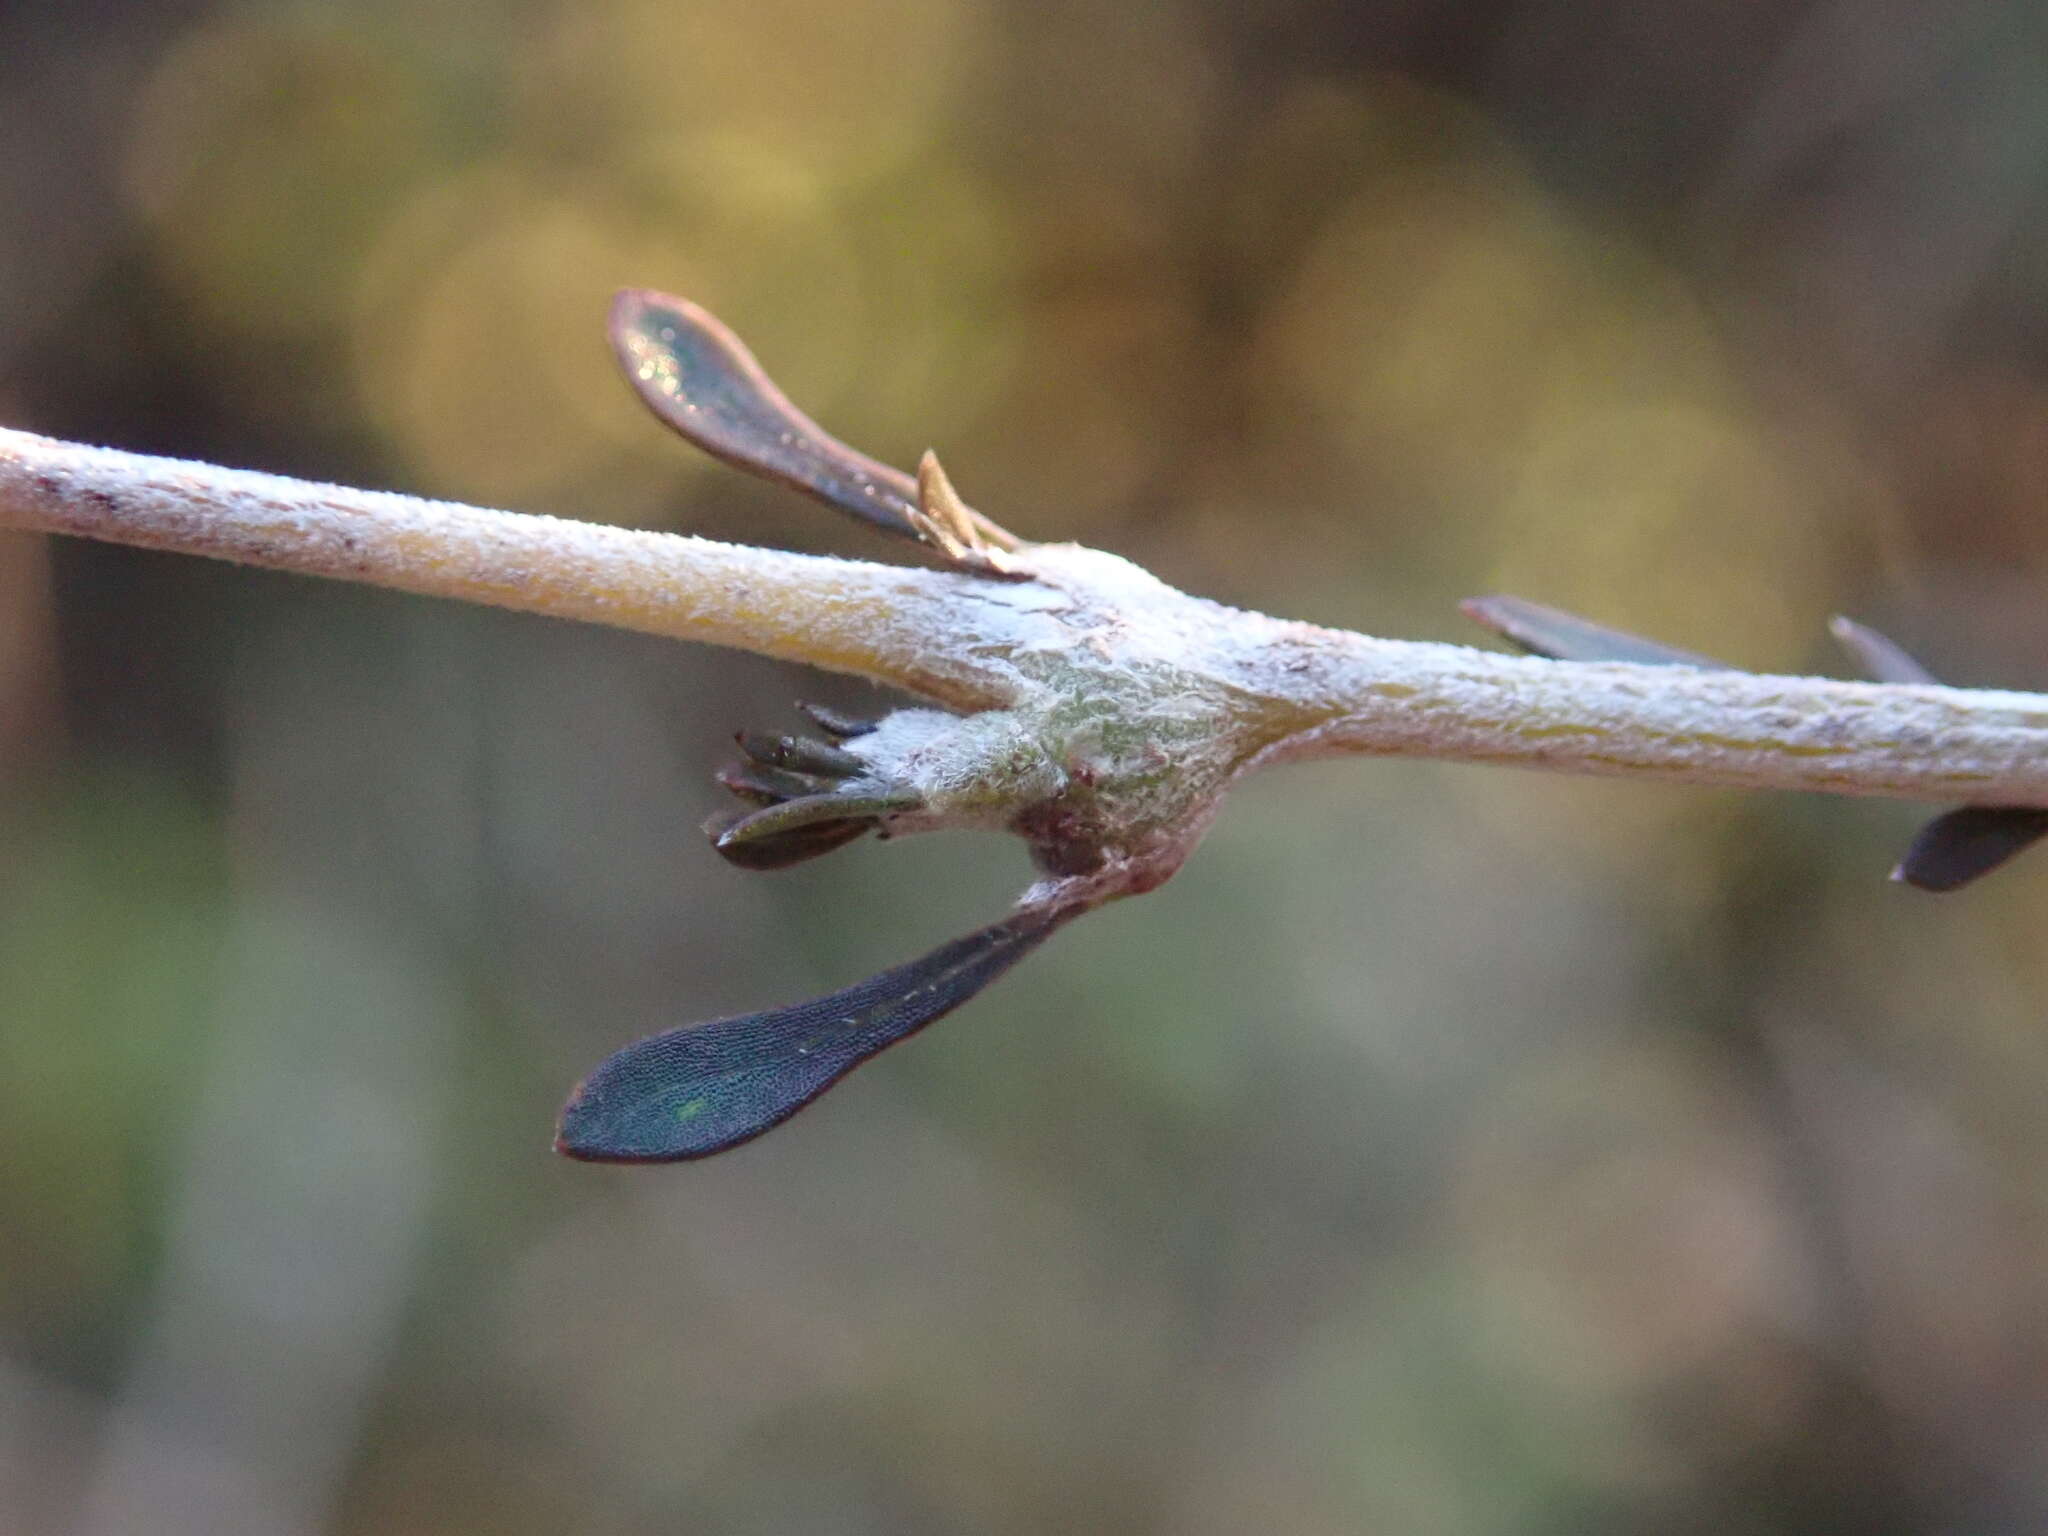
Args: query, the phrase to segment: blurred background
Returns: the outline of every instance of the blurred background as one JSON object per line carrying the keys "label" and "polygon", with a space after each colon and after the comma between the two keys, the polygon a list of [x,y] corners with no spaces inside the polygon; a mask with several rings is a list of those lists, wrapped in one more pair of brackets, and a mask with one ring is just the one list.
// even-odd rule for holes
{"label": "blurred background", "polygon": [[[1006,839],[867,844],[778,876],[729,869],[697,833],[735,727],[790,727],[793,698],[878,708],[872,689],[722,652],[109,547],[5,538],[0,575],[0,1530],[30,1533],[1378,1533],[2039,1531],[2048,1520],[2048,857],[1945,900],[1886,886],[1913,808],[1353,761],[1253,781],[1169,889],[1080,923],[990,993],[758,1144],[705,1164],[640,1172],[569,1165],[548,1151],[560,1099],[611,1047],[664,1026],[828,991],[999,915],[1027,875]],[[2048,9],[2018,0],[1273,0],[485,0],[475,3],[10,0],[0,22],[0,423],[94,442],[608,521],[890,559],[899,549],[696,455],[653,424],[613,374],[601,322],[614,287],[656,285],[707,302],[832,430],[898,464],[937,446],[965,495],[1026,536],[1097,543],[1224,601],[1397,636],[1470,641],[1456,599],[1506,589],[1762,670],[1845,670],[1822,642],[1831,612],[1878,624],[1954,682],[2048,685]]]}

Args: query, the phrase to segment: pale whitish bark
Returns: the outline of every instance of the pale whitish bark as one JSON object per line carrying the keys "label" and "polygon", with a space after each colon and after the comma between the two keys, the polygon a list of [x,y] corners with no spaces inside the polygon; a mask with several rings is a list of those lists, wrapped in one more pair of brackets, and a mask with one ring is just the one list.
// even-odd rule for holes
{"label": "pale whitish bark", "polygon": [[1674,667],[1559,662],[1286,625],[1297,696],[1318,723],[1276,745],[1270,757],[1302,758],[1348,754],[1406,755],[1740,787],[1792,789],[1988,805],[2048,805],[2048,697],[2027,693],[1868,683]]}
{"label": "pale whitish bark", "polygon": [[[1517,658],[1456,647],[1389,641],[1236,613],[1157,585],[1126,565],[1076,550],[1038,551],[1048,585],[814,557],[343,488],[70,444],[0,429],[0,526],[76,535],[464,599],[738,648],[887,681],[964,710],[1012,704],[1022,688],[1048,686],[1048,655],[1082,643],[1097,653],[1075,676],[1112,693],[1118,649],[1130,646],[1132,671],[1173,661],[1230,684],[1245,713],[1216,727],[1244,747],[1239,764],[1348,753],[1420,756],[1694,782],[2006,805],[2048,805],[2048,696]],[[1162,635],[1190,653],[1181,658],[1151,654]]]}
{"label": "pale whitish bark", "polygon": [[941,641],[948,616],[958,618],[956,632],[971,632],[983,584],[967,576],[725,544],[698,538],[498,511],[84,446],[0,428],[0,526],[73,535],[477,602],[732,647],[875,678],[963,708],[1001,702],[1001,679],[991,668]]}

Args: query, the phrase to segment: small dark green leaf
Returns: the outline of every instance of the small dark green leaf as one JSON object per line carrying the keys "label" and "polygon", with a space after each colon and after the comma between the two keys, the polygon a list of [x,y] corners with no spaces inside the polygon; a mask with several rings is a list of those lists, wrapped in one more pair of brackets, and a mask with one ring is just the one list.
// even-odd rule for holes
{"label": "small dark green leaf", "polygon": [[915,795],[859,794],[832,792],[791,799],[745,813],[719,828],[715,839],[721,848],[741,843],[776,838],[817,825],[857,819],[873,826],[883,817],[918,809],[921,802]]}
{"label": "small dark green leaf", "polygon": [[714,775],[715,781],[735,796],[755,806],[769,806],[791,799],[820,793],[829,786],[813,778],[785,772],[751,762],[728,764]]}
{"label": "small dark green leaf", "polygon": [[742,730],[734,737],[742,752],[757,763],[776,769],[828,779],[857,778],[867,770],[863,759],[841,748],[801,737],[769,734]]}
{"label": "small dark green leaf", "polygon": [[1922,828],[1895,869],[1894,878],[1923,890],[1939,893],[1951,892],[1997,869],[2048,834],[2048,810],[2035,808],[1966,806],[1941,815]]}
{"label": "small dark green leaf", "polygon": [[851,715],[826,705],[810,702],[799,702],[795,707],[827,734],[840,741],[857,738],[875,730],[880,721]]}
{"label": "small dark green leaf", "polygon": [[1029,952],[1078,909],[1023,911],[847,989],[806,1003],[672,1030],[625,1048],[604,1062],[578,1089],[562,1113],[556,1150],[580,1160],[622,1162],[674,1161],[707,1156],[757,1137],[820,1095],[853,1068],[967,1001]]}
{"label": "small dark green leaf", "polygon": [[917,507],[916,483],[908,474],[870,458],[831,436],[795,407],[773,383],[738,337],[700,306],[651,290],[626,290],[615,297],[609,333],[630,383],[655,414],[688,440],[722,460],[805,493],[830,506],[906,538],[920,538],[908,514]]}
{"label": "small dark green leaf", "polygon": [[751,813],[742,812],[711,817],[703,826],[717,853],[730,864],[749,871],[764,872],[784,869],[834,851],[880,826],[878,819],[866,816],[814,821],[767,835],[735,840],[730,835]]}

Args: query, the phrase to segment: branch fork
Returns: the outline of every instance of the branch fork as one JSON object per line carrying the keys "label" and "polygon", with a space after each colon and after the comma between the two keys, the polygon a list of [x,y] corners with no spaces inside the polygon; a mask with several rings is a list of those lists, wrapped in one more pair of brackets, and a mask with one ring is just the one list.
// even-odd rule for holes
{"label": "branch fork", "polygon": [[824,999],[669,1031],[619,1051],[586,1079],[563,1112],[556,1146],[573,1158],[640,1163],[702,1157],[761,1135],[869,1058],[965,1002],[1076,915],[1166,881],[1199,842],[1236,778],[1255,768],[1313,756],[1402,754],[1694,782],[1951,801],[1904,855],[1894,877],[1933,891],[1960,887],[2048,834],[2048,696],[1940,687],[1896,644],[1845,619],[1834,632],[1874,682],[1759,676],[1514,597],[1475,598],[1465,612],[1531,654],[1522,658],[1356,635],[1241,612],[1176,591],[1122,558],[1078,545],[1025,542],[965,503],[932,453],[909,475],[840,443],[790,404],[735,335],[695,304],[644,289],[616,299],[610,334],[629,382],[658,417],[698,447],[921,547],[937,568],[910,568],[800,555],[440,503],[94,449],[0,429],[0,526],[74,534],[474,600],[748,649],[891,683],[929,701],[868,722],[800,705],[818,736],[740,732],[740,759],[717,776],[741,807],[706,824],[717,853],[747,871],[780,870],[861,838],[966,827],[1022,838],[1039,873],[1007,918]]}

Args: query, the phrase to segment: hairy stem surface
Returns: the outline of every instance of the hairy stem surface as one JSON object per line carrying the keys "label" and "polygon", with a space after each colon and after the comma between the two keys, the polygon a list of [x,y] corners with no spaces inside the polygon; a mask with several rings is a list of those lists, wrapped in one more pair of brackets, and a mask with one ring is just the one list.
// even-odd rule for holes
{"label": "hairy stem surface", "polygon": [[1740,787],[1789,789],[2006,806],[2048,806],[2048,698],[2037,694],[1509,656],[1446,645],[1385,640],[1298,625],[1281,625],[1271,671],[1284,674],[1313,724],[1270,749],[1267,759],[1352,754],[1405,755]]}
{"label": "hairy stem surface", "polygon": [[[1230,610],[1174,590],[1115,557],[1070,546],[1023,545],[1018,557],[1038,579],[1017,581],[802,555],[359,490],[82,446],[0,429],[0,526],[82,536],[458,598],[738,648],[889,682],[961,711],[1033,706],[1053,737],[1075,720],[1076,740],[1035,740],[1032,751],[1063,773],[1107,740],[1131,777],[1203,779],[1173,795],[1146,781],[1150,822],[1205,820],[1204,806],[1242,768],[1295,758],[1349,754],[1419,756],[1710,784],[1875,795],[2003,807],[2048,806],[2048,697],[2024,693],[1514,657],[1450,646],[1383,640]],[[941,765],[972,783],[986,764]]]}
{"label": "hairy stem surface", "polygon": [[0,527],[68,534],[482,603],[737,648],[887,682],[961,709],[995,704],[1007,695],[1001,675],[949,639],[987,625],[992,614],[981,582],[956,574],[738,546],[692,537],[499,511],[79,445],[0,428]]}

